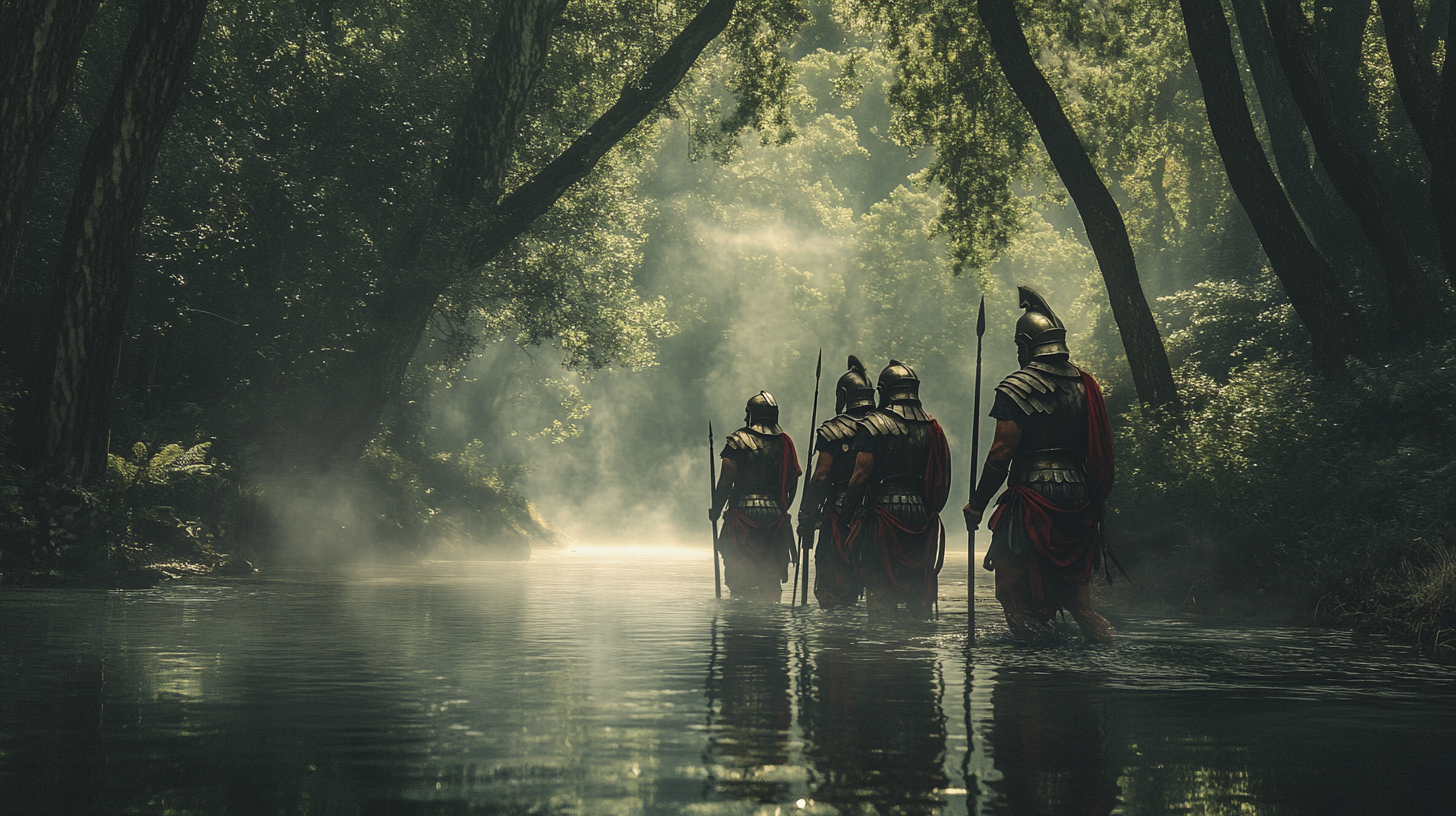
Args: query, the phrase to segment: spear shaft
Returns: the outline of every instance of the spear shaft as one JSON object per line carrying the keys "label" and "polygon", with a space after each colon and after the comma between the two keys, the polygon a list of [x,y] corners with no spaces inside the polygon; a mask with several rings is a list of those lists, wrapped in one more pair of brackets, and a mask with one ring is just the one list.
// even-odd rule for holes
{"label": "spear shaft", "polygon": [[[981,296],[976,328],[977,342],[976,367],[973,404],[972,447],[969,494],[968,502],[973,499],[976,489],[977,467],[979,452],[979,435],[981,419],[982,349],[985,321],[984,295]],[[968,532],[968,642],[974,643],[976,635],[975,618],[975,546],[976,530],[971,528]]]}
{"label": "spear shaft", "polygon": [[[816,378],[809,439],[809,446],[803,475],[804,479],[800,494],[801,511],[805,509],[803,503],[807,498],[807,492],[814,463],[814,455],[817,444],[817,407],[820,390],[822,367],[822,347],[816,363]],[[809,581],[809,556],[812,549],[815,530],[811,525],[806,532],[802,527],[799,532],[801,546],[802,592],[804,604],[808,605]],[[791,608],[793,605],[793,595],[791,591]]]}
{"label": "spear shaft", "polygon": [[[715,590],[715,598],[722,599],[722,581],[721,568],[718,555],[718,548],[719,532],[717,519],[710,516],[713,534],[712,545],[714,568]],[[713,510],[717,510],[716,497],[716,486],[717,482],[716,463],[714,456],[714,439],[711,420],[708,425],[710,464],[710,505]]]}

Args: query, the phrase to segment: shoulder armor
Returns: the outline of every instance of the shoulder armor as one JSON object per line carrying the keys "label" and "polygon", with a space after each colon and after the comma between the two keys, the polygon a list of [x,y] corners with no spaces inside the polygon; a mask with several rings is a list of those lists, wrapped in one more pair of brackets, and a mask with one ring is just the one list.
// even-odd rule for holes
{"label": "shoulder armor", "polygon": [[854,417],[846,413],[837,416],[823,423],[818,430],[818,438],[821,444],[852,439],[856,434],[858,423]]}
{"label": "shoulder armor", "polygon": [[759,435],[746,429],[740,429],[732,434],[725,440],[729,448],[736,450],[756,451],[764,446],[764,441]]}
{"label": "shoulder armor", "polygon": [[1080,378],[1082,371],[1068,360],[1052,360],[1045,358],[1033,358],[1025,368],[1048,373],[1058,376]]}
{"label": "shoulder armor", "polygon": [[908,433],[904,423],[899,417],[888,413],[882,410],[872,412],[859,422],[859,427],[863,427],[872,436],[896,436]]}
{"label": "shoulder armor", "polygon": [[1051,414],[1055,408],[1055,393],[1065,387],[1058,381],[1058,377],[1037,368],[1027,367],[1012,373],[996,386],[995,390],[1008,396],[1028,415],[1039,413]]}
{"label": "shoulder armor", "polygon": [[891,405],[884,410],[892,412],[907,420],[919,422],[928,422],[932,419],[919,405],[897,403]]}

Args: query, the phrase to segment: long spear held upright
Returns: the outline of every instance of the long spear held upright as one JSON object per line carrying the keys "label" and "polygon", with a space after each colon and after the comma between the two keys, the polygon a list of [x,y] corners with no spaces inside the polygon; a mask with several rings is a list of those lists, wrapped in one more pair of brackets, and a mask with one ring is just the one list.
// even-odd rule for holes
{"label": "long spear held upright", "polygon": [[[715,598],[722,599],[722,578],[718,552],[719,529],[716,518],[711,518],[713,536],[712,540],[715,586]],[[716,472],[716,462],[714,458],[714,436],[710,420],[708,429],[709,437],[710,471],[710,504],[716,509],[715,496],[717,479]]]}
{"label": "long spear held upright", "polygon": [[[809,437],[809,445],[803,474],[804,480],[800,493],[801,510],[814,508],[804,508],[803,503],[807,497],[807,490],[813,468],[814,456],[817,440],[817,406],[819,395],[822,370],[822,348],[820,348],[816,365],[816,379],[811,421],[811,429]],[[809,581],[809,556],[813,546],[814,529],[811,525],[807,530],[801,527],[799,532],[801,551],[802,581],[801,590],[804,603],[808,605]],[[794,593],[791,592],[791,608],[793,604]]]}
{"label": "long spear held upright", "polygon": [[[973,404],[972,451],[970,473],[970,499],[975,495],[979,449],[979,434],[981,419],[982,345],[986,325],[984,299],[982,294],[976,326],[977,344],[976,367]],[[973,644],[976,638],[975,615],[975,543],[976,531],[972,528],[968,533],[968,641]]]}

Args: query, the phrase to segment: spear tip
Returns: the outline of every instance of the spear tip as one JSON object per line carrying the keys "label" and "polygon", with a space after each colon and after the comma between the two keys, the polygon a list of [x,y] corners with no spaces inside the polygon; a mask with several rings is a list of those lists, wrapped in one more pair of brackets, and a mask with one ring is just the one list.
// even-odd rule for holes
{"label": "spear tip", "polygon": [[821,347],[818,354],[818,358],[816,364],[816,378],[819,377],[822,371],[822,347]]}
{"label": "spear tip", "polygon": [[981,295],[979,310],[977,321],[976,333],[978,338],[984,335],[986,326],[985,307],[985,300],[984,295]]}

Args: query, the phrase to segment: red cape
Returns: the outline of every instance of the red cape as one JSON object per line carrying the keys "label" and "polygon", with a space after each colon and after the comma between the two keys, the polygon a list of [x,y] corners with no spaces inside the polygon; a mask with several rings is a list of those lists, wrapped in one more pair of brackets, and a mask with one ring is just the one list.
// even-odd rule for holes
{"label": "red cape", "polygon": [[883,571],[897,590],[908,591],[915,588],[914,582],[917,578],[924,582],[922,601],[927,604],[934,601],[937,590],[936,576],[943,565],[945,534],[939,515],[948,498],[951,475],[951,461],[946,437],[939,423],[932,419],[930,424],[931,442],[924,476],[927,522],[919,527],[908,526],[882,507],[875,507],[865,514],[850,534],[851,539],[858,535],[860,526],[873,519]]}
{"label": "red cape", "polygon": [[1112,437],[1103,396],[1095,378],[1082,371],[1088,406],[1088,453],[1085,474],[1089,500],[1081,505],[1063,508],[1027,486],[1014,486],[1002,493],[989,526],[994,530],[1010,507],[1017,507],[1022,512],[1025,528],[1036,553],[1028,565],[1032,591],[1037,599],[1045,600],[1044,569],[1049,568],[1085,581],[1089,579],[1100,549],[1101,538],[1100,523],[1104,516],[1106,501],[1111,491],[1114,477]]}

